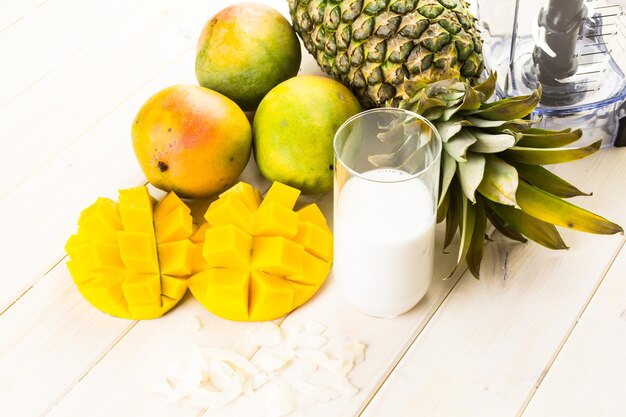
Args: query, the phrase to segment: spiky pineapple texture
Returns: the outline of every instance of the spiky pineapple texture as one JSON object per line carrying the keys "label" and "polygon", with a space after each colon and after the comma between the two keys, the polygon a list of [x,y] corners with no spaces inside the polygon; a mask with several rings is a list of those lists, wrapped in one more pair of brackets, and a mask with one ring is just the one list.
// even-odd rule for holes
{"label": "spiky pineapple texture", "polygon": [[290,12],[295,30],[301,37],[307,50],[311,53],[324,71],[350,87],[365,107],[374,107],[394,99],[398,102],[406,98],[404,87],[405,80],[432,82],[449,78],[466,79],[471,82],[477,79],[483,70],[482,42],[476,27],[475,19],[470,13],[465,0],[288,0]]}

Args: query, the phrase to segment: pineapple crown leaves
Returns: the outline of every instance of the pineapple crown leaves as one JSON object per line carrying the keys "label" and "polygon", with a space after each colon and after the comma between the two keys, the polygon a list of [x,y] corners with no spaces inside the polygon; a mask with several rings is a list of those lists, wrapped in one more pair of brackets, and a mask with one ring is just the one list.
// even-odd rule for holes
{"label": "pineapple crown leaves", "polygon": [[[581,130],[552,131],[533,127],[539,120],[527,119],[541,99],[541,87],[528,95],[489,101],[495,92],[496,75],[492,73],[480,84],[473,86],[468,82],[452,78],[428,84],[407,81],[404,99],[387,102],[387,106],[402,107],[422,115],[431,121],[439,132],[443,142],[437,222],[446,221],[444,251],[449,246],[456,234],[460,231],[460,244],[456,266],[450,277],[464,260],[471,273],[478,279],[488,221],[503,235],[516,241],[525,242],[529,239],[549,249],[568,249],[555,226],[597,234],[623,233],[622,227],[598,215],[574,205],[563,199],[578,196],[589,195],[548,170],[542,165],[563,163],[583,158],[599,150],[601,141],[585,146],[563,148],[582,137]],[[389,155],[376,155],[370,159],[376,166],[390,160]],[[413,156],[398,144],[400,159]],[[402,127],[409,134],[410,126],[405,123]]]}

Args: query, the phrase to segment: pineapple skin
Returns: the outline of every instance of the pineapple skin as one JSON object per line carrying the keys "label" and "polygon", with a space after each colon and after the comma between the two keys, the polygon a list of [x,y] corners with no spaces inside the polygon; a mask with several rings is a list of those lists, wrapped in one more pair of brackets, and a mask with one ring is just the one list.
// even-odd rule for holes
{"label": "pineapple skin", "polygon": [[455,78],[475,83],[483,71],[482,41],[476,26],[476,19],[471,15],[466,0],[287,0],[294,28],[303,41],[305,47],[315,58],[322,70],[352,89],[364,107],[379,107],[383,105],[399,105],[409,98],[405,89],[405,81],[429,84],[443,79]]}

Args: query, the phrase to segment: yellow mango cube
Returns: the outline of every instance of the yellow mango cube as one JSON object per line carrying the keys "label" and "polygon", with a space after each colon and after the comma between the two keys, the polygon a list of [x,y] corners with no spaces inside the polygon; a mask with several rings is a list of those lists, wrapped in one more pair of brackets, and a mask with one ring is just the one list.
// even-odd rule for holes
{"label": "yellow mango cube", "polygon": [[154,208],[154,213],[153,215],[155,223],[159,220],[163,219],[170,214],[178,209],[182,208],[184,213],[190,215],[191,211],[189,207],[173,192],[169,192],[161,201],[157,202]]}
{"label": "yellow mango cube", "polygon": [[[247,268],[213,268],[202,272],[190,278],[190,289],[194,295],[208,310],[221,317],[228,318],[232,320],[244,321],[248,319],[249,271]],[[197,281],[204,281],[201,285]]]}
{"label": "yellow mango cube", "polygon": [[197,243],[204,242],[205,240],[206,231],[209,227],[208,223],[204,222],[200,227],[198,227],[196,231],[194,231],[190,238],[190,239],[193,243]]}
{"label": "yellow mango cube", "polygon": [[109,199],[103,198],[98,198],[94,204],[90,206],[81,213],[78,223],[81,234],[89,235],[92,240],[110,243],[117,243],[117,232],[122,229],[122,223],[116,203]]}
{"label": "yellow mango cube", "polygon": [[122,231],[118,233],[119,243],[119,249],[122,261],[129,271],[137,273],[159,273],[159,267],[156,243],[153,234],[141,232],[136,232]]}
{"label": "yellow mango cube", "polygon": [[187,290],[188,286],[188,279],[175,277],[170,276],[161,274],[161,293],[165,296],[175,300],[180,300],[184,295]]}
{"label": "yellow mango cube", "polygon": [[170,275],[180,277],[190,275],[192,268],[192,262],[194,245],[187,239],[178,241],[163,243],[158,243],[157,246],[159,257],[159,266],[161,274]]}
{"label": "yellow mango cube", "polygon": [[123,227],[125,231],[133,232],[154,233],[153,218],[153,207],[152,200],[146,188],[142,186],[119,191],[119,201],[118,206]]}
{"label": "yellow mango cube", "polygon": [[238,198],[253,212],[257,210],[261,201],[261,196],[258,190],[254,189],[250,184],[243,182],[239,182],[218,196],[220,199],[225,198],[228,196],[234,196]]}
{"label": "yellow mango cube", "polygon": [[254,217],[253,232],[253,236],[281,236],[289,239],[295,236],[298,230],[298,216],[296,213],[284,206],[274,202],[270,202],[259,209]]}
{"label": "yellow mango cube", "polygon": [[272,202],[276,203],[285,207],[290,210],[294,207],[297,200],[300,194],[300,190],[281,183],[275,181],[271,186],[267,192],[263,200],[260,205],[260,208]]}
{"label": "yellow mango cube", "polygon": [[191,274],[195,274],[209,268],[209,265],[205,259],[204,260],[203,254],[204,242],[193,243],[193,246],[191,256]]}
{"label": "yellow mango cube", "polygon": [[333,250],[332,243],[332,235],[327,231],[312,222],[306,221],[300,221],[298,224],[298,231],[293,241],[303,246],[306,251],[329,263],[332,261]]}
{"label": "yellow mango cube", "polygon": [[71,259],[75,259],[82,269],[95,271],[105,269],[123,269],[124,267],[118,246],[114,244],[101,242],[88,242],[83,244],[74,246],[69,252],[73,253],[74,257]]}
{"label": "yellow mango cube", "polygon": [[169,192],[166,197],[155,205],[154,212],[154,226],[156,238],[158,243],[187,239],[193,232],[193,220],[190,208],[173,192]]}
{"label": "yellow mango cube", "polygon": [[310,204],[297,211],[299,217],[299,221],[303,221],[310,222],[327,231],[330,232],[330,228],[329,228],[325,218],[319,207],[315,204]]}
{"label": "yellow mango cube", "polygon": [[66,253],[70,256],[70,258],[76,259],[75,248],[81,245],[91,242],[91,239],[86,238],[85,234],[72,234],[66,243],[65,248]]}
{"label": "yellow mango cube", "polygon": [[192,216],[188,213],[186,209],[182,207],[178,207],[173,211],[159,219],[154,220],[156,240],[159,243],[186,239],[193,233],[193,221]]}
{"label": "yellow mango cube", "polygon": [[302,260],[302,269],[296,273],[287,276],[286,278],[290,281],[306,285],[319,287],[327,277],[330,271],[331,264],[307,252],[304,252]]}
{"label": "yellow mango cube", "polygon": [[143,274],[127,273],[124,281],[121,286],[125,298],[129,306],[137,304],[158,304],[159,308],[161,305],[161,282],[159,274]]}
{"label": "yellow mango cube", "polygon": [[248,233],[252,233],[253,213],[243,201],[232,194],[228,194],[225,198],[220,198],[212,203],[205,214],[205,218],[211,227],[216,227],[226,225],[233,225],[238,227]]}
{"label": "yellow mango cube", "polygon": [[203,251],[203,256],[210,268],[221,267],[247,267],[250,261],[250,256],[252,245],[252,237],[238,227],[231,225],[222,226],[209,228],[206,233]]}
{"label": "yellow mango cube", "polygon": [[262,321],[275,319],[291,311],[294,297],[294,288],[290,283],[279,277],[258,271],[252,270],[250,277],[250,293],[251,295],[249,313],[249,319],[255,321]]}
{"label": "yellow mango cube", "polygon": [[93,280],[91,280],[79,288],[81,292],[90,302],[92,301],[99,304],[114,304],[119,302],[124,296],[121,285],[125,277],[119,275],[98,273]]}
{"label": "yellow mango cube", "polygon": [[95,278],[94,274],[84,270],[78,265],[77,261],[70,260],[65,263],[69,271],[72,278],[77,285],[82,285],[94,279]]}
{"label": "yellow mango cube", "polygon": [[293,275],[301,272],[304,253],[303,247],[283,237],[270,237],[260,236],[254,238],[252,249],[252,268],[274,275],[283,276]]}
{"label": "yellow mango cube", "polygon": [[167,310],[164,308],[161,299],[157,302],[144,304],[129,304],[128,309],[133,319],[139,320],[143,320],[157,318],[163,315]]}
{"label": "yellow mango cube", "polygon": [[307,285],[295,282],[290,282],[294,289],[294,295],[293,302],[291,308],[294,309],[301,306],[313,296],[318,291],[319,287],[315,285]]}

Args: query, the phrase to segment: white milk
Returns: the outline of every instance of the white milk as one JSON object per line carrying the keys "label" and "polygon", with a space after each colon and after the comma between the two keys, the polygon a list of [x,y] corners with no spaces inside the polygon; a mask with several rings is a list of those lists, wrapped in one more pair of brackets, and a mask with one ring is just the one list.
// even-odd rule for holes
{"label": "white milk", "polygon": [[409,310],[420,301],[429,288],[433,271],[435,218],[433,198],[424,183],[417,178],[401,181],[410,175],[394,169],[379,169],[362,174],[373,182],[355,176],[348,180],[339,194],[335,196],[334,227],[334,275],[348,301],[356,308],[366,314],[379,317],[394,317]]}

